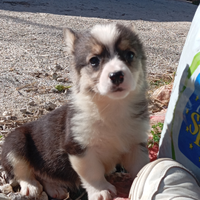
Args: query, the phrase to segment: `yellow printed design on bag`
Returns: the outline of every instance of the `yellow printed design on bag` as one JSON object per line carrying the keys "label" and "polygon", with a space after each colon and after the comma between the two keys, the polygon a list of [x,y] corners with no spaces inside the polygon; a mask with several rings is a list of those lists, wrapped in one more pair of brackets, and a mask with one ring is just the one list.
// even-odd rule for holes
{"label": "yellow printed design on bag", "polygon": [[[178,142],[178,146],[181,152],[191,161],[197,166],[200,168],[200,74],[199,74],[196,79],[194,85],[194,91],[191,96],[190,96],[183,112],[183,122],[182,122],[179,134]],[[198,66],[200,61],[199,59],[199,62],[195,63],[195,65],[191,65],[190,70],[189,76],[193,75],[192,74]]]}

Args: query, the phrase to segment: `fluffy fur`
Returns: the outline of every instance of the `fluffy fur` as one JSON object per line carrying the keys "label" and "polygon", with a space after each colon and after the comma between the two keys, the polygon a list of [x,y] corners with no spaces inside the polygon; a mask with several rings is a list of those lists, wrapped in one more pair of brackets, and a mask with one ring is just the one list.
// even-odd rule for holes
{"label": "fluffy fur", "polygon": [[64,199],[68,191],[77,189],[81,183],[88,193],[89,200],[111,200],[116,194],[116,188],[107,181],[104,176],[114,171],[116,164],[121,164],[134,178],[138,172],[145,164],[149,162],[148,153],[146,147],[149,119],[147,105],[147,101],[145,96],[146,90],[146,59],[143,47],[137,35],[132,29],[119,24],[109,24],[105,25],[96,25],[89,31],[82,33],[76,33],[69,29],[65,29],[64,34],[64,39],[68,52],[74,56],[74,63],[71,68],[71,79],[73,82],[73,89],[71,98],[67,104],[55,110],[38,120],[24,125],[11,132],[5,140],[2,156],[2,164],[10,179],[16,179],[19,183],[21,187],[21,194],[36,198],[44,189],[51,197],[59,199]]}

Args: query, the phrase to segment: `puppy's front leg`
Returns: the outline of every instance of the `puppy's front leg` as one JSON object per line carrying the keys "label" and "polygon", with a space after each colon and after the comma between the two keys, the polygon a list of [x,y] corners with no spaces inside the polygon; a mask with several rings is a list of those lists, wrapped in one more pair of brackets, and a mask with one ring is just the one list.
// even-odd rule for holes
{"label": "puppy's front leg", "polygon": [[113,196],[117,195],[116,194],[116,190],[114,186],[108,182],[106,180],[104,174],[105,174],[105,170],[103,164],[99,159],[96,153],[91,149],[87,149],[87,151],[82,156],[72,155],[69,156],[72,166],[76,172],[77,172],[80,177],[83,184],[83,187],[87,189],[88,195],[88,199],[91,200],[111,200]]}

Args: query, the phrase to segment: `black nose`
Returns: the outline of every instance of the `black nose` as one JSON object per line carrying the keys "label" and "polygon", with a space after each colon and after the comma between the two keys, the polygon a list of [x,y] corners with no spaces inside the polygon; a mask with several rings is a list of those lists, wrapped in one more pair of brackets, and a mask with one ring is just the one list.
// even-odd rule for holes
{"label": "black nose", "polygon": [[111,82],[117,86],[119,86],[124,80],[124,73],[122,71],[118,71],[116,72],[111,72],[109,75],[110,80],[111,78]]}

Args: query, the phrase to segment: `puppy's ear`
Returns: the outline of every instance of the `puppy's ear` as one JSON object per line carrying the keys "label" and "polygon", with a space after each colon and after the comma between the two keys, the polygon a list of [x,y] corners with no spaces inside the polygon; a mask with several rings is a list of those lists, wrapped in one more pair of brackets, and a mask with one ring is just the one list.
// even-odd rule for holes
{"label": "puppy's ear", "polygon": [[129,27],[133,32],[138,33],[138,31],[136,27],[135,23],[131,23],[129,26]]}
{"label": "puppy's ear", "polygon": [[64,42],[66,46],[66,51],[71,54],[75,53],[74,52],[74,45],[75,41],[77,38],[76,33],[70,29],[68,28],[64,28],[63,31]]}

